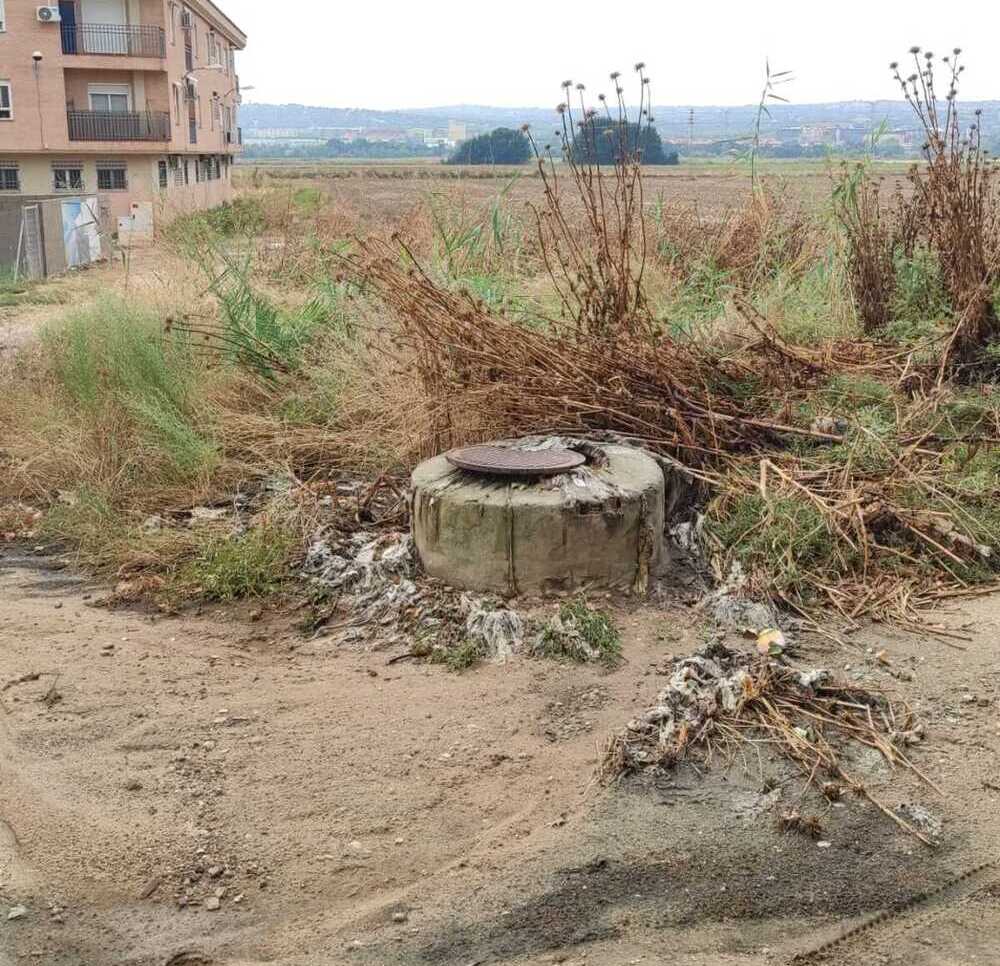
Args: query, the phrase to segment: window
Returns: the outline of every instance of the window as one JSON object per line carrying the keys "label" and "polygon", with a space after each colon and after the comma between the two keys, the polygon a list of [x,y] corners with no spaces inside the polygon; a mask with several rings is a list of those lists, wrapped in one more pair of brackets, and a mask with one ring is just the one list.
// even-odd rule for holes
{"label": "window", "polygon": [[183,181],[184,185],[188,185],[190,182],[189,159],[185,158],[183,161]]}
{"label": "window", "polygon": [[4,7],[4,0],[0,0],[0,32],[4,32],[6,28],[5,24],[6,24],[5,18]]}
{"label": "window", "polygon": [[175,124],[181,124],[181,85],[175,82],[173,85],[174,105],[175,115]]}
{"label": "window", "polygon": [[170,2],[169,7],[170,27],[171,45],[176,45],[177,25],[178,8],[176,3]]}
{"label": "window", "polygon": [[53,164],[53,190],[58,191],[83,191],[84,187],[82,166],[79,162],[74,164]]}
{"label": "window", "polygon": [[16,192],[20,190],[19,166],[13,162],[0,162],[0,191],[9,191]]}
{"label": "window", "polygon": [[97,182],[98,190],[107,191],[122,191],[127,190],[127,169],[125,164],[121,162],[97,162]]}
{"label": "window", "polygon": [[168,187],[168,168],[166,160],[158,160],[158,183],[160,188],[164,189]]}
{"label": "window", "polygon": [[7,81],[0,80],[0,120],[12,120],[13,116],[11,83]]}
{"label": "window", "polygon": [[119,113],[131,111],[131,97],[129,88],[125,85],[112,85],[108,86],[92,86],[88,88],[90,111],[110,113]]}

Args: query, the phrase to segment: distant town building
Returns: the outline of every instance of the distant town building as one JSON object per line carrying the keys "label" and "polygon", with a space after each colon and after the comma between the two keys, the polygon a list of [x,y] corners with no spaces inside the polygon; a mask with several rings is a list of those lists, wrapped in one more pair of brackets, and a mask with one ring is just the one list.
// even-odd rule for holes
{"label": "distant town building", "polygon": [[449,140],[456,143],[466,140],[468,136],[466,123],[451,120],[448,124],[448,131],[447,136]]}

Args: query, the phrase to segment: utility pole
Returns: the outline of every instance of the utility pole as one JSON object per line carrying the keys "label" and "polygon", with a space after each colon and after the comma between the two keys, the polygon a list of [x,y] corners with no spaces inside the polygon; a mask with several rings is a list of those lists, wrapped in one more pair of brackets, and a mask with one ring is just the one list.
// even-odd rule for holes
{"label": "utility pole", "polygon": [[689,129],[689,147],[693,146],[694,133],[695,113],[694,108],[690,108],[689,111],[688,121]]}

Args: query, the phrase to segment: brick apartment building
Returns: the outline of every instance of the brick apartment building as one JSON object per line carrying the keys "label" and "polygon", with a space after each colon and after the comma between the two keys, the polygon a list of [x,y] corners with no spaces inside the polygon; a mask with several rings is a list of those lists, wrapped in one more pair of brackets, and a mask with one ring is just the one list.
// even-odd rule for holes
{"label": "brick apartment building", "polygon": [[231,197],[231,163],[242,143],[236,117],[240,94],[233,53],[244,48],[246,35],[210,0],[60,0],[43,5],[31,0],[0,0],[0,206],[11,208],[16,199],[97,198],[102,225],[111,226],[140,210],[160,222],[182,211],[217,205]]}

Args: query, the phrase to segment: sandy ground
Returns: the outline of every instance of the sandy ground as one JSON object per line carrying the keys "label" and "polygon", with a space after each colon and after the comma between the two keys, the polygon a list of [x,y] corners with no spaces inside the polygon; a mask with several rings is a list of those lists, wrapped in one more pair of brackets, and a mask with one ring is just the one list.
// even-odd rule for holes
{"label": "sandy ground", "polygon": [[[997,600],[980,600],[947,617],[953,624],[975,622],[963,652],[933,640],[871,631],[847,649],[806,641],[803,661],[846,666],[908,698],[928,729],[915,760],[942,786],[943,797],[867,757],[855,762],[887,804],[920,803],[943,822],[939,848],[927,849],[859,800],[836,809],[805,801],[822,814],[828,846],[775,828],[775,810],[798,799],[802,781],[765,757],[744,770],[682,768],[658,783],[603,790],[591,780],[602,740],[655,697],[665,656],[698,646],[700,616],[680,605],[618,611],[627,662],[616,671],[531,660],[485,665],[460,674],[412,662],[388,663],[390,652],[346,650],[327,639],[307,641],[274,614],[254,622],[229,613],[163,619],[94,606],[100,591],[76,579],[64,561],[8,546],[0,562],[0,962],[84,966],[399,964],[658,964],[752,966],[787,962],[871,915],[944,883],[998,853],[1000,785]],[[823,963],[936,965],[1000,962],[1000,868],[988,868],[832,950]],[[887,649],[887,668],[864,652],[874,646]],[[762,793],[761,776],[779,786],[778,795]]]}
{"label": "sandy ground", "polygon": [[110,260],[60,276],[56,276],[30,286],[30,295],[24,303],[15,305],[0,305],[0,364],[13,357],[15,350],[27,343],[45,324],[62,316],[69,306],[91,301],[104,292],[121,290],[125,274],[120,261]]}

